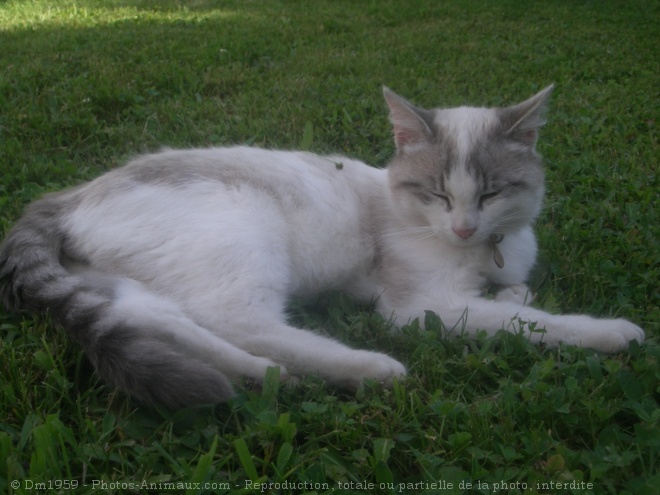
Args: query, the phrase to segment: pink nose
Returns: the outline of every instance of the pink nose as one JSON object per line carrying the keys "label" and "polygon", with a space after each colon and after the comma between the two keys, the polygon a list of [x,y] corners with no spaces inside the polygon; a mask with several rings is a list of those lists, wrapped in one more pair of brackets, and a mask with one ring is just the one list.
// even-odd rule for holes
{"label": "pink nose", "polygon": [[462,239],[467,239],[473,235],[476,230],[475,228],[458,228],[452,227],[452,229],[456,235]]}

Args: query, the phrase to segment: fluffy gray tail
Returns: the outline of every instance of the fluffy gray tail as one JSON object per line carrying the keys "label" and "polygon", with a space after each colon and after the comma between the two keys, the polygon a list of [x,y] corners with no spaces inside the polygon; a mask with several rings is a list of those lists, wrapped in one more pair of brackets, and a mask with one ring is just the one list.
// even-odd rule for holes
{"label": "fluffy gray tail", "polygon": [[146,403],[178,408],[195,404],[222,402],[233,395],[231,384],[221,372],[205,362],[193,359],[176,348],[172,342],[149,331],[133,326],[119,315],[112,315],[112,303],[119,278],[87,270],[83,277],[71,267],[76,263],[84,264],[84,260],[66,251],[66,234],[61,228],[62,204],[58,195],[52,195],[32,204],[0,245],[0,297],[8,311],[26,310],[50,313],[82,347],[103,380]]}

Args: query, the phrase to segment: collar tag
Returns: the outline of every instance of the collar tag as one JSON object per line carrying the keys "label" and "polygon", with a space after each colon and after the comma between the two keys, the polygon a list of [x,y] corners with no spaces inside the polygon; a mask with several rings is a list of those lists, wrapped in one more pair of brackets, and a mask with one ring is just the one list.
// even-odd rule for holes
{"label": "collar tag", "polygon": [[498,234],[494,233],[489,236],[489,245],[493,252],[493,260],[500,270],[504,267],[504,259],[502,254],[497,245],[503,240],[503,234]]}

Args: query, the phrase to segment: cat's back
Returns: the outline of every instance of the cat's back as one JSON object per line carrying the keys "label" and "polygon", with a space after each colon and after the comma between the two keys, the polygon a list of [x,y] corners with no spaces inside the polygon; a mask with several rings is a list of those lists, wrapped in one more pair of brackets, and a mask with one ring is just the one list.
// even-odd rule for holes
{"label": "cat's back", "polygon": [[184,150],[168,150],[139,157],[130,162],[119,174],[144,184],[178,187],[203,183],[220,184],[231,189],[252,188],[285,194],[290,193],[292,186],[302,193],[309,187],[318,192],[320,188],[346,187],[363,189],[368,188],[370,183],[380,183],[384,180],[385,172],[367,165],[359,161],[339,156],[324,156],[298,151],[282,151],[240,146],[234,147],[196,149]]}
{"label": "cat's back", "polygon": [[238,259],[246,258],[246,249],[259,250],[293,260],[290,286],[293,292],[310,290],[314,287],[332,287],[334,280],[347,278],[351,269],[370,256],[371,248],[369,211],[372,198],[381,196],[386,183],[386,171],[343,157],[325,157],[303,152],[274,151],[245,147],[169,150],[138,157],[126,165],[66,194],[71,205],[64,221],[71,248],[106,271],[122,271],[140,280],[152,278],[154,266],[170,269],[174,263],[189,267],[202,260],[219,265],[238,265]]}
{"label": "cat's back", "polygon": [[[89,213],[98,208],[106,214],[111,210],[171,210],[174,205],[199,209],[199,203],[216,202],[220,204],[230,200],[235,207],[241,203],[248,205],[252,201],[272,201],[292,214],[330,205],[340,209],[342,205],[353,205],[379,195],[386,182],[386,172],[349,158],[340,156],[322,156],[300,151],[279,151],[241,146],[220,148],[164,150],[156,153],[142,155],[88,183],[57,195],[61,201],[81,212]],[[118,202],[125,206],[119,208],[114,207]]]}

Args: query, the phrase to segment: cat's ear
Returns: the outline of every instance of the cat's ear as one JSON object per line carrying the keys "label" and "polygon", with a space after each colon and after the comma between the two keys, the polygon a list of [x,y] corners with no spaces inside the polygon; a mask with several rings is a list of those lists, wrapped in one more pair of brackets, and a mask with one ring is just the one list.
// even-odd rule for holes
{"label": "cat's ear", "polygon": [[519,104],[506,108],[502,110],[502,121],[506,129],[505,135],[517,142],[533,149],[535,147],[538,137],[538,131],[546,122],[545,116],[550,95],[554,86],[550,85],[529,99]]}
{"label": "cat's ear", "polygon": [[383,91],[384,96],[390,110],[389,116],[393,126],[393,132],[396,146],[399,151],[405,151],[406,148],[412,147],[429,141],[433,134],[425,119],[425,110],[416,107],[406,100],[384,86]]}

